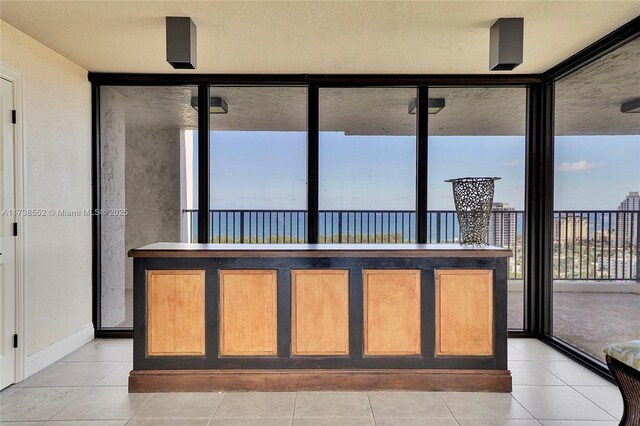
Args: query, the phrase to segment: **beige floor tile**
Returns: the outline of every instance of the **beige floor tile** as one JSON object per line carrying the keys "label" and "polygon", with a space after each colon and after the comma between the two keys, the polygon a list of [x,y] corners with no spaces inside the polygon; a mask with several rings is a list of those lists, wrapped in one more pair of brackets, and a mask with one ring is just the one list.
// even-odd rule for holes
{"label": "beige floor tile", "polygon": [[566,383],[561,380],[543,367],[535,361],[522,360],[509,360],[508,367],[512,374],[513,385],[566,385]]}
{"label": "beige floor tile", "polygon": [[571,385],[587,385],[614,386],[611,383],[573,361],[569,360],[564,361],[556,360],[549,360],[545,361],[539,361],[540,365],[568,384]]}
{"label": "beige floor tile", "polygon": [[0,412],[2,421],[21,421],[48,420],[70,403],[81,395],[84,389],[68,387],[64,388],[15,388],[13,387],[0,392]]}
{"label": "beige floor tile", "polygon": [[534,419],[524,408],[507,393],[482,393],[460,392],[441,392],[440,394],[456,419]]}
{"label": "beige floor tile", "polygon": [[49,421],[45,423],[45,425],[56,426],[123,426],[127,424],[127,420],[69,420],[65,421]]}
{"label": "beige floor tile", "polygon": [[133,361],[125,361],[108,374],[95,385],[98,386],[128,386],[128,379],[130,371],[133,369]]}
{"label": "beige floor tile", "polygon": [[142,419],[134,418],[127,423],[127,426],[207,426],[211,420],[209,418],[189,419],[191,418],[171,419]]}
{"label": "beige floor tile", "polygon": [[86,345],[64,358],[63,361],[131,361],[133,358],[133,339],[104,339],[92,345]]}
{"label": "beige floor tile", "polygon": [[153,419],[204,418],[212,418],[218,406],[223,398],[223,394],[219,393],[190,393],[158,393],[153,395],[135,415],[135,419]]}
{"label": "beige floor tile", "polygon": [[16,422],[10,421],[6,422],[2,421],[0,416],[0,426],[40,426],[45,424],[45,422],[36,421],[34,422],[28,422],[30,421],[24,422]]}
{"label": "beige floor tile", "polygon": [[623,412],[623,401],[619,389],[614,386],[574,386],[573,388],[617,419],[621,419]]}
{"label": "beige floor tile", "polygon": [[244,393],[226,393],[223,398],[216,411],[214,417],[217,418],[291,418],[293,415],[293,410],[295,397],[295,393],[289,392],[248,392]]}
{"label": "beige floor tile", "polygon": [[540,426],[540,423],[536,420],[521,420],[517,419],[497,420],[481,420],[465,419],[461,419],[457,422],[462,426]]}
{"label": "beige floor tile", "polygon": [[517,338],[515,339],[509,339],[509,345],[521,352],[527,360],[545,361],[546,360],[571,360],[551,347],[536,339],[522,338]]}
{"label": "beige floor tile", "polygon": [[212,426],[291,426],[293,419],[291,418],[246,418],[242,419],[220,418],[214,418],[209,425]]}
{"label": "beige floor tile", "polygon": [[115,420],[122,419],[127,420],[133,417],[146,401],[150,398],[151,394],[132,393],[128,393],[127,387],[94,387],[86,390],[82,395],[58,413],[52,420]]}
{"label": "beige floor tile", "polygon": [[26,379],[20,382],[11,385],[12,389],[24,387],[30,387],[30,382],[36,378],[48,373],[54,370],[64,363],[60,361],[57,361],[39,371],[33,374]]}
{"label": "beige floor tile", "polygon": [[455,419],[439,419],[417,418],[408,418],[385,418],[375,419],[376,426],[457,426],[458,424]]}
{"label": "beige floor tile", "polygon": [[376,424],[373,418],[356,418],[336,417],[331,418],[293,418],[293,426],[375,426]]}
{"label": "beige floor tile", "polygon": [[374,417],[377,419],[384,417],[418,417],[438,419],[439,418],[452,418],[452,415],[439,394],[432,392],[369,392],[368,394]]}
{"label": "beige floor tile", "polygon": [[119,362],[65,362],[57,364],[54,368],[48,368],[37,373],[27,379],[21,383],[21,387],[61,387],[70,386],[74,387],[93,386],[101,380],[118,366]]}
{"label": "beige floor tile", "polygon": [[530,360],[530,358],[528,357],[522,352],[517,349],[511,345],[508,345],[508,360]]}
{"label": "beige floor tile", "polygon": [[371,407],[366,392],[299,392],[296,397],[295,410],[294,418],[303,417],[330,418],[333,417],[364,417],[368,418],[372,417]]}
{"label": "beige floor tile", "polygon": [[540,420],[540,423],[544,426],[618,426],[618,422],[614,421],[593,421],[557,420]]}
{"label": "beige floor tile", "polygon": [[566,386],[514,386],[512,394],[514,398],[532,414],[536,419],[559,420],[614,420],[611,416],[592,402],[570,387]]}

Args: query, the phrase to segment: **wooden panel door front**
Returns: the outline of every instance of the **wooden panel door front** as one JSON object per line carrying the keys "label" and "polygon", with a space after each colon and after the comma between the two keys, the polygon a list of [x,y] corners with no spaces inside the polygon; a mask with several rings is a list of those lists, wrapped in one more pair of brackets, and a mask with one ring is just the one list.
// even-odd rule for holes
{"label": "wooden panel door front", "polygon": [[436,270],[436,355],[445,356],[489,356],[493,354],[493,272],[489,270]]}
{"label": "wooden panel door front", "polygon": [[203,356],[205,352],[205,270],[148,270],[147,275],[147,355],[152,356]]}
{"label": "wooden panel door front", "polygon": [[219,274],[220,280],[220,355],[227,356],[268,356],[277,354],[277,270],[221,270]]}
{"label": "wooden panel door front", "polygon": [[292,322],[291,351],[292,355],[349,355],[349,286],[347,270],[293,270],[292,275]]}
{"label": "wooden panel door front", "polygon": [[363,277],[364,337],[364,355],[373,356],[420,355],[421,348],[421,283],[419,270],[363,270]]}

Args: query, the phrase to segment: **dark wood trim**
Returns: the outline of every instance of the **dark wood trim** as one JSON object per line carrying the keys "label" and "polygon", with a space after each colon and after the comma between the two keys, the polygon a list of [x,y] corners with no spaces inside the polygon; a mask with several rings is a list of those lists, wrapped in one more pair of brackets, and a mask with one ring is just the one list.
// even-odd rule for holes
{"label": "dark wood trim", "polygon": [[545,81],[556,81],[591,63],[630,41],[640,36],[640,15],[632,20],[595,42],[581,50],[555,66],[546,71],[542,76]]}
{"label": "dark wood trim", "polygon": [[315,86],[309,86],[307,90],[307,219],[306,242],[313,244],[317,243],[319,238],[319,88]]}
{"label": "dark wood trim", "polygon": [[209,251],[195,251],[191,252],[171,251],[161,251],[129,250],[129,257],[140,258],[332,258],[336,257],[351,258],[359,258],[363,257],[378,258],[395,258],[399,257],[410,258],[447,258],[451,257],[462,258],[491,258],[512,257],[511,252],[496,251],[490,252],[484,252],[480,255],[462,251],[457,252],[447,251],[435,251],[426,253],[413,251],[401,250],[392,250],[384,252],[378,251],[361,251],[357,252],[349,251],[309,251],[305,252],[279,251],[271,251],[266,253],[235,251],[230,251],[213,253]]}
{"label": "dark wood trim", "polygon": [[508,321],[508,258],[500,258],[496,260],[496,267],[493,272],[493,316],[494,320],[493,327],[493,339],[494,355],[496,359],[496,368],[506,370],[508,369],[508,331],[507,327]]}
{"label": "dark wood trim", "polygon": [[428,186],[428,107],[421,108],[421,105],[428,105],[429,90],[427,86],[422,85],[417,88],[417,102],[418,106],[416,116],[416,242],[420,244],[427,243],[428,227],[427,215]]}
{"label": "dark wood trim", "polygon": [[411,369],[350,370],[326,370],[308,369],[286,370],[161,370],[131,371],[129,377],[129,393],[162,392],[175,392],[188,391],[192,392],[213,391],[286,391],[403,390],[426,391],[467,391],[512,392],[512,378],[509,370],[433,370]]}
{"label": "dark wood trim", "polygon": [[[91,89],[92,129],[91,156],[91,166],[92,206],[93,212],[101,208],[101,161],[100,138],[100,86],[92,82]],[[94,329],[101,330],[101,223],[101,215],[92,215],[92,318]]]}
{"label": "dark wood trim", "polygon": [[198,207],[198,218],[197,222],[198,232],[198,241],[202,243],[208,243],[210,231],[209,213],[210,207],[210,164],[209,160],[210,152],[210,146],[209,142],[210,132],[210,86],[207,84],[202,84],[198,86],[198,199],[197,203]]}
{"label": "dark wood trim", "polygon": [[510,249],[490,249],[472,250],[466,249],[412,248],[367,249],[365,244],[356,249],[350,248],[346,243],[344,248],[318,248],[298,249],[276,248],[253,249],[243,250],[239,248],[219,249],[151,249],[143,248],[130,250],[127,256],[138,258],[284,258],[331,258],[335,257],[354,258],[396,258],[400,257],[409,258],[507,258],[513,255]]}

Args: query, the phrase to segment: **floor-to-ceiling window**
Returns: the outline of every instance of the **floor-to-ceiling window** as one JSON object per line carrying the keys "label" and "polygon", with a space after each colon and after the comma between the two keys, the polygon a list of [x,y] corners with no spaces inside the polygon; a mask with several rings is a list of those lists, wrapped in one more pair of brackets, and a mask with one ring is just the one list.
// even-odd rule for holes
{"label": "floor-to-ceiling window", "polygon": [[407,243],[416,241],[416,123],[415,108],[410,107],[416,96],[416,88],[322,88],[319,92],[319,243]]}
{"label": "floor-to-ceiling window", "polygon": [[210,135],[210,212],[210,243],[302,243],[307,241],[307,91],[306,87],[253,87],[211,86]]}
{"label": "floor-to-ceiling window", "polygon": [[604,360],[602,349],[608,344],[619,341],[634,340],[640,337],[640,292],[638,231],[640,207],[640,40],[636,39],[555,83],[555,115],[553,259],[553,287],[552,334],[597,359]]}
{"label": "floor-to-ceiling window", "polygon": [[197,113],[192,106],[193,99],[198,100],[196,87],[175,86],[171,87],[103,86],[100,90],[99,112],[100,116],[100,180],[101,210],[99,220],[101,235],[99,246],[100,261],[99,316],[97,326],[102,329],[131,327],[133,315],[133,273],[132,260],[125,255],[130,249],[161,241],[188,241],[195,232],[195,223],[187,212],[194,209],[197,202],[197,160]]}
{"label": "floor-to-ceiling window", "polygon": [[488,244],[510,248],[515,255],[509,259],[508,268],[509,288],[508,325],[510,329],[524,329],[524,278],[523,273],[525,173],[526,88],[442,87],[429,87],[428,194],[427,240],[432,243],[459,242],[459,231],[451,184],[444,180],[461,177],[501,177],[495,183],[494,203],[487,238]]}

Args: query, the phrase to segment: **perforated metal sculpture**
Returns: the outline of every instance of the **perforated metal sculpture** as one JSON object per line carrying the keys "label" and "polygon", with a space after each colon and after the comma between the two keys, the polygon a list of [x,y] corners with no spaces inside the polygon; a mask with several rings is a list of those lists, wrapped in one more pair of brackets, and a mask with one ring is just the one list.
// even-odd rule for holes
{"label": "perforated metal sculpture", "polygon": [[464,245],[472,245],[476,246],[487,245],[488,228],[492,210],[494,191],[494,181],[501,179],[500,177],[464,177],[444,181],[452,183],[454,200],[460,231],[460,242]]}

